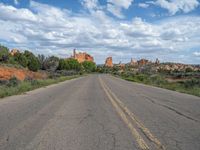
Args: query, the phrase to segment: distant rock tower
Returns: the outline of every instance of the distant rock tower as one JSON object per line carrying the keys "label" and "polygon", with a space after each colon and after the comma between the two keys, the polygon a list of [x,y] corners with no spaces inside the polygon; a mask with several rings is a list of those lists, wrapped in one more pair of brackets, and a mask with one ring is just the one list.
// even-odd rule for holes
{"label": "distant rock tower", "polygon": [[73,57],[75,60],[76,54],[76,49],[74,49],[73,52]]}
{"label": "distant rock tower", "polygon": [[108,67],[113,67],[112,57],[108,57],[107,59],[106,57],[105,66]]}
{"label": "distant rock tower", "polygon": [[76,49],[73,50],[73,54],[72,58],[76,59],[79,63],[81,63],[85,61],[94,62],[94,58],[90,55],[85,52],[80,52],[76,53]]}
{"label": "distant rock tower", "polygon": [[132,66],[136,66],[137,65],[137,61],[132,58],[131,59],[130,65]]}
{"label": "distant rock tower", "polygon": [[156,65],[159,65],[160,63],[159,59],[157,58],[155,62]]}

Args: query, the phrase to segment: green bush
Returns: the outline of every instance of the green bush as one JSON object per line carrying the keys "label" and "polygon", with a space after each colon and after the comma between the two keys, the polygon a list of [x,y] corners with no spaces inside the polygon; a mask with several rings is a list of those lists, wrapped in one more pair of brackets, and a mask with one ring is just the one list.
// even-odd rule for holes
{"label": "green bush", "polygon": [[199,87],[200,89],[200,79],[193,79],[185,81],[184,80],[183,84],[185,88],[190,88]]}
{"label": "green bush", "polygon": [[65,59],[60,59],[59,61],[58,70],[68,70],[70,68],[69,65]]}
{"label": "green bush", "polygon": [[86,72],[94,72],[96,69],[96,64],[94,62],[84,61],[82,64],[84,69],[85,69]]}
{"label": "green bush", "polygon": [[9,49],[7,47],[0,45],[0,61],[7,62],[9,58]]}
{"label": "green bush", "polygon": [[38,71],[40,67],[40,64],[38,58],[32,53],[28,51],[26,51],[25,50],[24,55],[27,59],[28,60],[28,64],[27,65],[29,70],[34,71]]}
{"label": "green bush", "polygon": [[19,64],[24,67],[27,67],[28,63],[28,59],[26,57],[23,53],[17,53],[14,57],[15,61],[19,63],[17,64]]}
{"label": "green bush", "polygon": [[12,77],[9,81],[7,85],[6,83],[6,86],[11,87],[16,87],[20,82],[16,77]]}
{"label": "green bush", "polygon": [[29,70],[34,71],[35,71],[35,72],[39,70],[40,66],[39,62],[36,57],[29,57],[28,68]]}
{"label": "green bush", "polygon": [[81,65],[76,59],[70,58],[66,60],[66,62],[68,65],[66,66],[70,67],[66,69],[68,70],[75,70],[80,71],[81,69]]}

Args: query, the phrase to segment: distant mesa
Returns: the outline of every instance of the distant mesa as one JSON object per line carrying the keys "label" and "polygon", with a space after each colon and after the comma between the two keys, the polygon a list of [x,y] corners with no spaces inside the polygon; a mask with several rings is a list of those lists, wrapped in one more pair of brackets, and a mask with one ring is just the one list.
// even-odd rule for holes
{"label": "distant mesa", "polygon": [[75,49],[74,49],[72,58],[76,59],[79,63],[86,62],[84,61],[94,62],[94,58],[90,55],[85,52],[81,52],[77,53]]}
{"label": "distant mesa", "polygon": [[112,57],[108,57],[107,59],[106,57],[105,66],[108,67],[113,67],[113,64]]}
{"label": "distant mesa", "polygon": [[121,71],[125,69],[126,65],[127,67],[131,67],[137,70],[138,69],[145,69],[146,66],[149,66],[156,71],[162,70],[169,71],[188,71],[186,70],[200,71],[200,69],[199,65],[190,65],[178,63],[160,63],[159,59],[157,58],[154,62],[143,58],[144,59],[136,60],[132,58],[130,62],[129,63],[125,63],[113,64],[112,59],[112,57],[107,57],[105,61],[105,65],[104,66],[112,68],[113,66],[118,67],[122,70]]}

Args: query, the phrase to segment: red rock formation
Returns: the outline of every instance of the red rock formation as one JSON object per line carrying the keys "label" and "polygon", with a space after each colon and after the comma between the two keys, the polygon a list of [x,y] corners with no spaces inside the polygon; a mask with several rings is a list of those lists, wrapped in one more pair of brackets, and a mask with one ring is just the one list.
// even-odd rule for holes
{"label": "red rock formation", "polygon": [[145,65],[149,63],[149,61],[145,59],[140,59],[142,60],[137,61],[138,65],[141,66]]}
{"label": "red rock formation", "polygon": [[12,49],[10,52],[11,55],[13,56],[17,54],[18,53],[19,53],[21,52],[17,49]]}
{"label": "red rock formation", "polygon": [[75,59],[80,63],[85,62],[83,61],[87,61],[94,62],[94,58],[90,55],[84,52],[82,54],[81,52],[77,53],[76,52],[74,49],[74,53],[73,58]]}
{"label": "red rock formation", "polygon": [[137,61],[133,59],[131,59],[130,65],[132,66],[136,66],[137,65]]}
{"label": "red rock formation", "polygon": [[37,79],[43,79],[47,78],[47,75],[45,73],[35,72],[30,71],[25,69],[21,69],[10,67],[8,67],[0,66],[0,80],[8,80],[12,78],[12,77],[16,77],[17,79],[22,81],[26,78]]}
{"label": "red rock formation", "polygon": [[107,59],[106,57],[105,66],[108,67],[113,67],[112,57],[108,57]]}

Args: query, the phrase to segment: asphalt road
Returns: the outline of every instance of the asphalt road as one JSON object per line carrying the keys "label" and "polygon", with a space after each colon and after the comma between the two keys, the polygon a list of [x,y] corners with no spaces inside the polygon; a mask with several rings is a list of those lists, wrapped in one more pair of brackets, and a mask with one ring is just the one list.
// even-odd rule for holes
{"label": "asphalt road", "polygon": [[25,93],[21,95],[8,97],[0,100],[0,150],[135,150],[139,149],[150,150],[200,150],[200,98],[189,95],[158,88],[130,82],[107,75],[90,75],[88,76],[74,79],[50,86]]}

